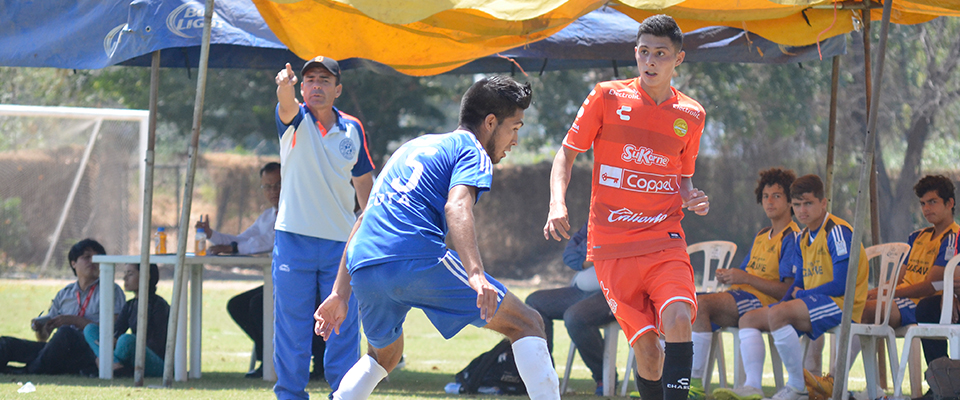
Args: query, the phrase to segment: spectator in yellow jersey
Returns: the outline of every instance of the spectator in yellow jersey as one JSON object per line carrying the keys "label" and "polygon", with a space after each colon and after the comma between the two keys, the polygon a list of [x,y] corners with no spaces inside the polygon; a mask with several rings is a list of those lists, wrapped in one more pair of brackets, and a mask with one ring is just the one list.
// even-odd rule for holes
{"label": "spectator in yellow jersey", "polygon": [[797,337],[800,332],[815,340],[825,332],[841,323],[848,267],[858,268],[852,320],[859,323],[866,299],[868,267],[866,257],[860,257],[858,265],[848,266],[852,239],[852,228],[847,222],[827,212],[827,201],[824,197],[823,183],[817,175],[806,175],[795,180],[790,188],[792,206],[797,219],[806,226],[799,236],[792,260],[796,273],[794,281],[781,302],[746,313],[740,319],[741,354],[746,376],[744,386],[736,389],[717,388],[713,393],[717,400],[751,399],[758,400],[763,397],[761,382],[765,353],[761,331],[771,332],[778,352],[788,373],[786,385],[771,398],[775,400],[802,400],[808,397],[803,375],[803,350]]}
{"label": "spectator in yellow jersey", "polygon": [[[957,240],[960,227],[954,220],[956,199],[954,183],[948,178],[941,175],[923,177],[914,187],[915,192],[919,199],[924,218],[933,225],[915,232],[910,237],[911,250],[902,272],[903,280],[896,290],[896,297],[908,297],[914,300],[927,294],[932,295],[919,301],[916,308],[916,322],[938,323],[940,318],[942,297],[941,293],[944,268],[948,261],[958,254]],[[942,340],[922,339],[923,351],[928,364],[937,358],[947,355],[947,342]],[[908,286],[908,276],[924,272],[923,279]],[[953,323],[958,322],[955,316]],[[901,325],[908,323],[902,320]]]}
{"label": "spectator in yellow jersey", "polygon": [[[954,186],[949,179],[941,175],[924,177],[914,187],[925,218],[932,226],[913,232],[908,239],[911,249],[900,272],[897,283],[894,302],[896,306],[891,308],[889,324],[893,328],[918,323],[917,304],[922,298],[941,293],[944,270],[948,260],[957,254],[956,247],[957,233],[960,227],[953,219],[953,209],[955,204]],[[877,299],[877,288],[868,291],[862,322],[873,324]],[[851,362],[855,360],[860,351],[860,341],[851,341]],[[928,322],[938,323],[940,311],[940,296],[936,301],[936,319]],[[947,355],[944,347],[943,355]]]}
{"label": "spectator in yellow jersey", "polygon": [[717,270],[717,279],[720,283],[732,285],[729,291],[714,293],[701,293],[697,295],[697,317],[693,325],[693,364],[689,398],[704,398],[702,380],[713,331],[725,327],[737,327],[741,316],[750,311],[769,306],[785,296],[787,289],[794,281],[792,257],[800,229],[792,218],[789,189],[796,177],[794,171],[772,168],[761,172],[755,191],[757,203],[761,204],[766,215],[770,220],[770,225],[760,230],[754,240],[748,255],[740,267]]}

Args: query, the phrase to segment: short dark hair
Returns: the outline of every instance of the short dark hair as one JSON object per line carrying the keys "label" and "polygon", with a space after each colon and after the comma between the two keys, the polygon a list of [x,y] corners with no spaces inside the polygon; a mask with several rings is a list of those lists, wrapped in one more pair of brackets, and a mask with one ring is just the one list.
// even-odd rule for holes
{"label": "short dark hair", "polygon": [[280,163],[274,162],[270,162],[266,164],[260,169],[259,174],[261,177],[266,173],[277,171],[278,171],[282,168],[281,167]]}
{"label": "short dark hair", "polygon": [[641,35],[646,34],[659,37],[666,37],[670,39],[678,51],[682,49],[683,43],[683,35],[682,31],[677,24],[673,17],[663,14],[659,14],[647,18],[640,24],[635,42],[638,46]]}
{"label": "short dark hair", "polygon": [[507,76],[495,75],[477,81],[467,90],[462,99],[460,108],[459,125],[474,131],[480,126],[488,115],[493,114],[499,122],[515,114],[518,109],[524,110],[529,107],[532,97],[532,91],[529,83],[522,84]]}
{"label": "short dark hair", "polygon": [[791,170],[785,170],[779,167],[775,167],[760,172],[755,191],[754,190],[758,204],[762,202],[763,189],[768,186],[775,185],[780,185],[783,189],[788,200],[790,197],[790,187],[796,178],[795,173]]}
{"label": "short dark hair", "polygon": [[918,182],[913,188],[917,197],[922,197],[927,193],[933,191],[945,202],[950,199],[954,199],[954,205],[950,211],[954,215],[956,206],[955,187],[952,181],[944,175],[927,175],[918,181]]}
{"label": "short dark hair", "polygon": [[[157,264],[150,263],[149,268],[149,294],[153,295],[156,294],[157,289],[157,285],[159,281],[159,270]],[[138,272],[142,272],[141,264],[130,264],[137,268]]]}
{"label": "short dark hair", "polygon": [[815,197],[820,200],[824,199],[824,186],[820,177],[814,174],[809,174],[800,177],[793,181],[789,189],[790,193],[791,199],[802,199],[802,196],[807,193],[811,193]]}
{"label": "short dark hair", "polygon": [[68,261],[71,265],[74,274],[76,277],[76,271],[72,264],[78,260],[81,255],[89,249],[94,251],[97,255],[105,255],[106,253],[105,249],[100,243],[93,239],[87,238],[78,242],[71,247],[68,253]]}

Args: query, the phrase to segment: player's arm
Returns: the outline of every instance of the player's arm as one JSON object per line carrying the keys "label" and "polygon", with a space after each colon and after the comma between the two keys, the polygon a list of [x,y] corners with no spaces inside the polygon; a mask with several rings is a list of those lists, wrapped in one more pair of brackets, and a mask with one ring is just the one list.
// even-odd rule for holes
{"label": "player's arm", "polygon": [[[750,285],[763,293],[775,298],[783,298],[789,288],[795,279],[792,276],[781,281],[765,279],[747,272],[739,268],[730,268],[717,271],[717,276],[720,283],[733,285],[740,284]],[[744,260],[745,264],[749,258]]]}
{"label": "player's arm", "polygon": [[[932,265],[926,274],[923,281],[912,285],[901,287],[898,286],[895,293],[897,297],[907,297],[912,298],[925,297],[931,295],[937,291],[942,289],[942,284],[946,265],[956,252],[956,234],[949,232],[944,235],[937,255]],[[905,268],[901,268],[901,271],[898,283],[902,283],[902,279],[905,274]],[[911,236],[910,244],[913,245],[915,237]],[[907,258],[909,261],[909,252]]]}
{"label": "player's arm", "polygon": [[560,241],[562,237],[568,239],[570,238],[569,233],[570,227],[567,210],[565,203],[565,195],[571,178],[572,168],[578,152],[577,152],[562,145],[555,158],[551,169],[550,180],[550,197],[548,219],[544,228],[544,236],[548,241],[552,236],[554,240]]}
{"label": "player's arm", "polygon": [[351,178],[356,193],[357,199],[361,212],[366,209],[367,202],[374,182],[372,176],[372,172],[368,172],[360,176],[354,177]]}
{"label": "player's arm", "polygon": [[315,326],[315,333],[327,340],[331,332],[334,331],[339,335],[339,327],[345,319],[348,312],[348,303],[352,290],[350,283],[352,278],[347,269],[347,250],[363,219],[362,213],[358,218],[354,225],[344,248],[335,282],[330,295],[323,301],[316,311],[314,317],[316,321]]}
{"label": "player's arm", "polygon": [[495,287],[486,280],[476,238],[473,206],[477,199],[478,190],[475,186],[461,185],[456,185],[449,191],[444,210],[451,242],[459,255],[467,274],[470,286],[478,292],[477,305],[480,310],[481,318],[489,322],[496,311],[498,294]]}
{"label": "player's arm", "polygon": [[709,198],[704,192],[694,187],[692,182],[692,178],[688,177],[682,177],[680,181],[680,194],[683,201],[682,207],[694,212],[698,215],[706,215],[709,211]]}
{"label": "player's arm", "polygon": [[799,291],[805,289],[805,286],[803,276],[803,263],[802,254],[798,238],[798,242],[789,255],[789,260],[787,260],[790,269],[794,274],[793,283],[788,288],[784,297],[781,301],[786,301],[795,299]]}
{"label": "player's arm", "polygon": [[[945,270],[944,266],[933,265],[927,273],[924,280],[910,285],[897,286],[895,293],[896,297],[919,298],[926,297],[932,295],[937,291],[934,286],[934,282],[942,282]],[[901,268],[900,278],[897,282],[901,282],[905,273],[905,269]]]}
{"label": "player's arm", "polygon": [[781,298],[786,294],[789,287],[791,286],[795,279],[793,278],[787,278],[782,281],[770,280],[747,274],[750,277],[747,284],[755,288],[761,292],[774,298]]}
{"label": "player's arm", "polygon": [[278,116],[281,122],[288,124],[292,121],[299,111],[299,105],[296,98],[295,91],[296,84],[298,80],[294,71],[288,62],[283,70],[279,71],[275,79],[277,85],[278,111]]}
{"label": "player's arm", "polygon": [[[839,230],[839,234],[843,239],[843,243],[838,244],[834,238],[835,231],[823,232],[819,234],[828,234],[827,243],[830,256],[833,261],[833,279],[817,287],[802,291],[797,294],[798,296],[816,294],[820,294],[835,297],[845,296],[847,271],[850,267],[849,263],[852,243],[852,231],[844,226],[835,226],[833,230]],[[865,252],[861,251],[861,257],[866,257]],[[846,250],[839,249],[838,246],[845,246]],[[859,268],[855,264],[852,268]]]}

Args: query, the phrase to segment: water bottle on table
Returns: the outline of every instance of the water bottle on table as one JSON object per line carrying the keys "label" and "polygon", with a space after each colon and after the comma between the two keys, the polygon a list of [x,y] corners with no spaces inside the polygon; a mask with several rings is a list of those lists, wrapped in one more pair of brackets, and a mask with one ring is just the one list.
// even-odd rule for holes
{"label": "water bottle on table", "polygon": [[[195,256],[206,256],[207,236],[203,228],[197,228],[195,236]],[[202,215],[200,221],[204,221]]]}

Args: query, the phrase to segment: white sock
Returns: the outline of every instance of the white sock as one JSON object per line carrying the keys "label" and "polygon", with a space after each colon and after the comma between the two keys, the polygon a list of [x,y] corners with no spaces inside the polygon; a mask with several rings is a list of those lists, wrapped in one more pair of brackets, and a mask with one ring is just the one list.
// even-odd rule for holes
{"label": "white sock", "polygon": [[803,349],[801,345],[795,329],[791,325],[787,325],[772,332],[774,338],[774,342],[788,375],[787,385],[801,392],[806,392],[806,388],[803,375]]}
{"label": "white sock", "polygon": [[365,353],[343,377],[341,381],[338,389],[333,395],[333,400],[359,400],[368,398],[378,383],[389,373],[381,366],[369,355]]}
{"label": "white sock", "polygon": [[702,379],[704,372],[712,339],[712,332],[692,332],[693,352],[693,361],[691,375],[691,379]]}
{"label": "white sock", "polygon": [[513,342],[512,347],[517,368],[527,390],[529,397],[533,400],[560,400],[558,375],[553,367],[546,340],[536,336],[527,336]]}
{"label": "white sock", "polygon": [[745,376],[744,386],[762,389],[762,379],[763,367],[765,360],[765,349],[763,340],[760,331],[754,328],[740,328],[739,331],[741,356],[743,361]]}

